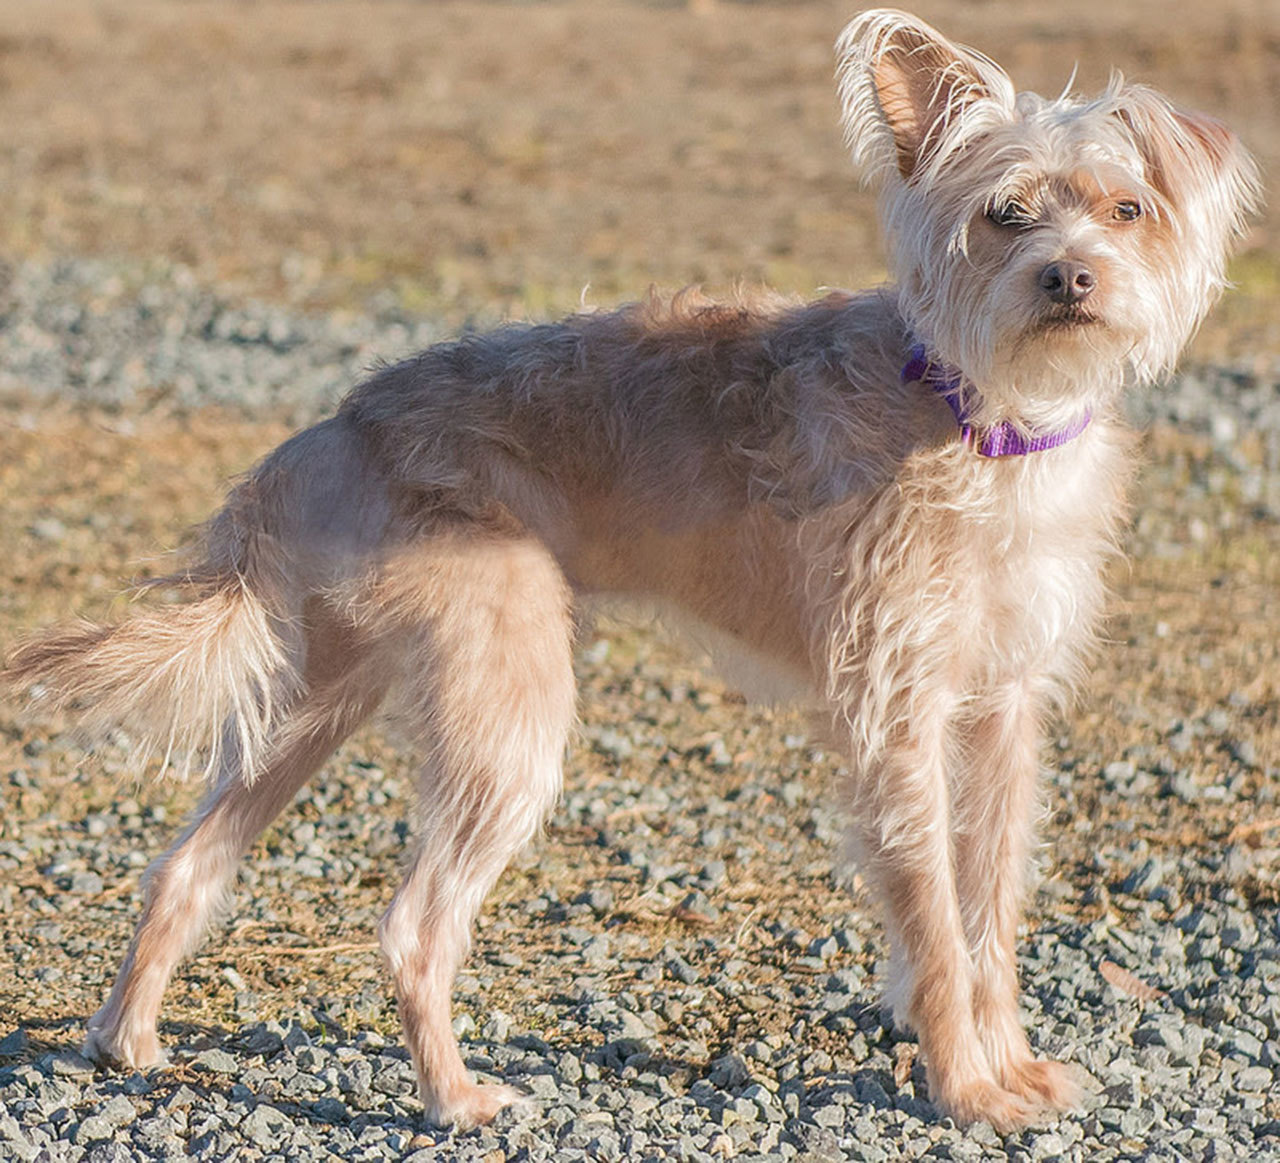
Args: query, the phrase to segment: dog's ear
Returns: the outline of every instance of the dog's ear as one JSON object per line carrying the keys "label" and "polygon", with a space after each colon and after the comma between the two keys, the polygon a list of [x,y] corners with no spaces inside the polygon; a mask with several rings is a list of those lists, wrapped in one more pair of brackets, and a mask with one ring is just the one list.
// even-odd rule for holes
{"label": "dog's ear", "polygon": [[980,110],[1004,118],[1011,115],[1016,95],[1007,75],[987,57],[947,41],[930,26],[902,12],[886,9],[866,11],[848,24],[837,42],[837,73],[846,139],[858,163],[881,169],[894,165],[904,180],[910,181],[958,141],[973,113]]}
{"label": "dog's ear", "polygon": [[1261,200],[1261,185],[1256,163],[1233,132],[1210,115],[1177,109],[1158,93],[1140,86],[1121,87],[1118,77],[1112,81],[1116,102],[1115,112],[1125,126],[1144,163],[1147,180],[1184,220],[1193,220],[1201,233],[1212,223],[1221,231],[1215,242],[1222,244],[1242,235],[1248,218],[1257,211]]}

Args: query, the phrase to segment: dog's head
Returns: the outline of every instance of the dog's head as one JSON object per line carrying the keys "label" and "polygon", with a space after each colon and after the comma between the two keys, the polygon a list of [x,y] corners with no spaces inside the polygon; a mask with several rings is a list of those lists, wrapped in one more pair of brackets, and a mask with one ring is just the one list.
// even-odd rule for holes
{"label": "dog's head", "polygon": [[1065,95],[1053,101],[1017,91],[1003,70],[983,55],[950,43],[927,25],[899,11],[875,10],[855,18],[840,37],[838,74],[847,138],[856,158],[880,183],[889,249],[908,322],[939,357],[959,367],[979,387],[988,406],[1051,423],[1086,395],[1118,382],[1125,366],[1148,382],[1169,369],[1224,285],[1226,254],[1260,199],[1256,166],[1231,131],[1207,116],[1180,111],[1155,92],[1116,79],[1092,101]]}

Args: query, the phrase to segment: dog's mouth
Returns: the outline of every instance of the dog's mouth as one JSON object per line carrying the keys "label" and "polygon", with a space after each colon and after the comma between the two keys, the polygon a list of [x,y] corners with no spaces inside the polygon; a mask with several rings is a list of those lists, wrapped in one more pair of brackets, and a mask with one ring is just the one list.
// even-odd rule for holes
{"label": "dog's mouth", "polygon": [[1066,332],[1083,328],[1102,326],[1104,322],[1099,315],[1080,304],[1055,306],[1043,312],[1034,323],[1032,330],[1043,333]]}

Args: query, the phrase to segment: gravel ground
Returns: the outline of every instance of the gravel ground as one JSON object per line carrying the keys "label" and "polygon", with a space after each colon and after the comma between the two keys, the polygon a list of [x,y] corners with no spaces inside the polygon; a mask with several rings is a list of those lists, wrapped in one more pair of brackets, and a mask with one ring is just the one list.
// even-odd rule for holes
{"label": "gravel ground", "polygon": [[0,272],[0,388],[27,398],[69,400],[111,408],[229,406],[253,414],[285,415],[300,425],[327,411],[376,359],[393,360],[442,338],[441,330],[425,321],[408,319],[372,298],[368,312],[308,317],[264,304],[235,302],[198,286],[187,268],[162,265],[144,269],[103,262],[66,259],[47,263],[29,262]]}
{"label": "gravel ground", "polygon": [[[823,803],[834,768],[795,715],[750,707],[685,663],[662,638],[604,621],[577,660],[583,689],[583,736],[568,766],[566,796],[538,850],[503,879],[456,992],[457,1031],[472,1069],[520,1084],[537,1099],[537,1115],[457,1136],[424,1125],[371,935],[405,843],[406,761],[373,733],[350,743],[247,861],[225,924],[176,978],[161,1026],[174,1066],[144,1075],[99,1073],[73,1050],[138,911],[138,871],[167,841],[193,789],[122,787],[123,746],[107,745],[92,764],[54,727],[2,720],[0,914],[9,969],[0,1017],[0,1158],[23,1160],[239,1159],[446,1160],[579,1159],[1280,1159],[1280,926],[1274,842],[1279,785],[1273,641],[1259,635],[1257,674],[1199,699],[1134,683],[1087,704],[1049,752],[1045,860],[1021,952],[1027,1024],[1038,1050],[1078,1064],[1086,1095],[1082,1112],[1007,1138],[982,1125],[960,1131],[929,1104],[914,1046],[879,1010],[875,968],[884,946],[868,900],[836,882],[831,856],[838,825]],[[218,296],[172,267],[144,272],[70,261],[8,270],[0,294],[0,388],[23,423],[69,398],[129,417],[197,412],[208,403],[299,422],[324,411],[375,357],[394,358],[439,336],[435,327],[374,306],[367,315],[303,317]],[[1200,370],[1132,403],[1136,417],[1156,429],[1132,548],[1136,558],[1189,570],[1182,545],[1232,565],[1228,541],[1264,562],[1280,521],[1280,361]],[[1141,652],[1147,623],[1122,611],[1122,631]],[[54,515],[31,536],[56,543],[70,536]],[[1106,722],[1126,724],[1126,746],[1113,745]]]}

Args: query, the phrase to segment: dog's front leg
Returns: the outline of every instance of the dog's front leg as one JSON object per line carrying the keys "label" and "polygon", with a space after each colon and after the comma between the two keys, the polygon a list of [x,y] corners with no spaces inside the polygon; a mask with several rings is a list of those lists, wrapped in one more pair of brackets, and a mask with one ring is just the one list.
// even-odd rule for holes
{"label": "dog's front leg", "polygon": [[1030,683],[1017,681],[984,697],[961,729],[961,768],[956,781],[953,809],[959,896],[974,969],[973,1009],[978,1032],[995,1073],[1004,1087],[1051,1109],[1063,1110],[1073,1106],[1079,1092],[1066,1065],[1034,1058],[1019,1018],[1016,960],[1016,931],[1025,886],[1038,770],[1038,713]]}
{"label": "dog's front leg", "polygon": [[917,1031],[926,1063],[932,1098],[959,1121],[987,1120],[1002,1130],[1024,1125],[1034,1114],[1034,1105],[999,1083],[977,1031],[973,1010],[974,966],[963,924],[953,858],[945,739],[948,706],[943,698],[929,715],[918,698],[912,698],[911,714],[900,716],[894,738],[876,754],[860,762],[855,750],[853,766],[856,842],[862,868],[881,893],[886,906],[889,935],[902,979],[890,983],[891,996],[896,995],[895,1011]]}

